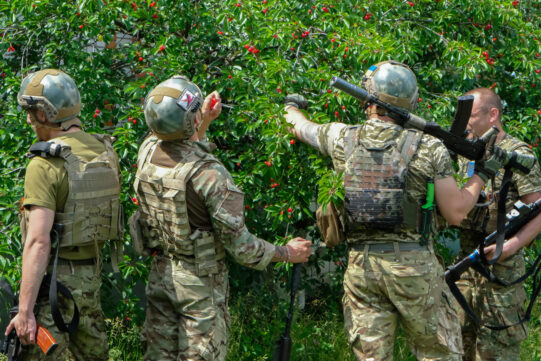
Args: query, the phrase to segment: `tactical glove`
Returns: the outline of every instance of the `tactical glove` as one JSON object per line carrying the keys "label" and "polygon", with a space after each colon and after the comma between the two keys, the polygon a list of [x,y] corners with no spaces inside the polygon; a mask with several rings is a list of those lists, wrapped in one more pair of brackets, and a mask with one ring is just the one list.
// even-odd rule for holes
{"label": "tactical glove", "polygon": [[308,103],[308,102],[305,97],[299,94],[293,93],[295,94],[290,94],[285,97],[284,101],[285,105],[290,105],[295,107],[298,109],[307,109]]}
{"label": "tactical glove", "polygon": [[495,146],[493,152],[488,159],[476,162],[474,170],[474,174],[477,174],[486,183],[490,178],[494,177],[499,170],[505,163],[507,159],[507,152],[506,152],[500,148]]}

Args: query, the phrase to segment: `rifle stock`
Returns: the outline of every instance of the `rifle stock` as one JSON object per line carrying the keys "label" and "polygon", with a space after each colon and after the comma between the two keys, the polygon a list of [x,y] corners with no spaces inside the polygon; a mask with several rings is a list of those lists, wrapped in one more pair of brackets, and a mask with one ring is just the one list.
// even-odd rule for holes
{"label": "rifle stock", "polygon": [[[6,355],[9,361],[15,361],[19,359],[19,355],[21,351],[21,344],[15,329],[13,329],[5,338],[0,350],[0,354]],[[44,327],[38,324],[36,334],[36,343],[45,355],[49,355],[57,348],[58,344],[50,332]],[[0,280],[1,288],[12,298],[13,306],[10,310],[10,319],[13,319],[18,313],[18,294],[13,294],[13,291],[9,283],[4,280]]]}

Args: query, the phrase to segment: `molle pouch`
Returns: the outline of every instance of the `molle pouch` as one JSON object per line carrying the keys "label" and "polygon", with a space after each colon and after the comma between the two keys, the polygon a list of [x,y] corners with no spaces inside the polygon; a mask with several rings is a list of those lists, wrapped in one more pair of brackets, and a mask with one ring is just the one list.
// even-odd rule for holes
{"label": "molle pouch", "polygon": [[212,233],[204,231],[197,230],[189,237],[193,242],[194,247],[195,269],[196,275],[201,277],[218,273],[218,254],[217,254],[215,241]]}
{"label": "molle pouch", "polygon": [[319,207],[316,212],[316,221],[318,228],[327,247],[334,247],[346,240],[346,236],[343,230],[342,224],[339,213],[333,203],[329,203],[323,211],[323,206]]}
{"label": "molle pouch", "polygon": [[130,235],[131,235],[132,245],[136,254],[141,255],[146,255],[143,234],[139,220],[140,218],[139,208],[128,220]]}

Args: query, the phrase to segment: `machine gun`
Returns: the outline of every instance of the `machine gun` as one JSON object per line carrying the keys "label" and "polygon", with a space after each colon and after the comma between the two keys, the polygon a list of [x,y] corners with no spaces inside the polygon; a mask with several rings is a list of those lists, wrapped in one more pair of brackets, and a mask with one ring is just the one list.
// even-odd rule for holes
{"label": "machine gun", "polygon": [[[358,99],[364,103],[374,104],[383,108],[388,111],[387,115],[403,127],[407,127],[414,128],[440,139],[449,150],[466,158],[471,160],[478,161],[482,160],[490,137],[494,136],[497,130],[485,135],[485,137],[473,140],[466,138],[466,129],[473,104],[474,97],[471,95],[462,96],[458,98],[457,112],[449,131],[443,129],[435,122],[429,122],[422,118],[402,108],[397,107],[382,101],[378,98],[369,94],[366,90],[350,83],[336,76],[331,79],[330,85]],[[528,174],[536,161],[535,157],[516,153],[517,152],[508,152],[505,160],[503,166],[508,169],[517,170],[524,174]]]}
{"label": "machine gun", "polygon": [[[480,252],[477,248],[475,251],[457,263],[449,267],[445,273],[445,279],[451,291],[459,303],[469,316],[476,322],[481,324],[481,322],[471,309],[464,297],[456,285],[462,274],[472,267],[492,282],[494,282],[504,286],[508,286],[522,282],[528,277],[533,274],[535,279],[532,291],[530,302],[523,319],[511,325],[503,325],[499,326],[489,325],[484,325],[488,328],[496,330],[502,330],[522,323],[529,320],[532,308],[539,293],[541,286],[536,280],[540,270],[541,254],[536,260],[528,272],[515,280],[508,282],[500,281],[491,271],[484,268],[481,263],[482,259]],[[507,221],[505,225],[505,239],[512,237],[525,225],[541,213],[541,198],[535,202],[527,205],[520,201],[515,202],[512,210],[506,215]],[[485,247],[495,243],[498,236],[496,231],[486,237],[481,247]]]}

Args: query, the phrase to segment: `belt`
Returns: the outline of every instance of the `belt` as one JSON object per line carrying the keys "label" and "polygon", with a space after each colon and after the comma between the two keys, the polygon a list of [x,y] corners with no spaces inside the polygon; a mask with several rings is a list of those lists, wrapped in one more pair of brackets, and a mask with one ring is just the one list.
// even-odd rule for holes
{"label": "belt", "polygon": [[[377,243],[373,244],[368,244],[368,252],[373,253],[395,253],[395,243]],[[413,251],[427,251],[429,250],[427,245],[421,245],[416,242],[408,242],[410,243],[402,242],[397,242],[398,250],[402,252]],[[349,247],[350,250],[359,251],[364,251],[366,244],[360,243],[352,244]]]}
{"label": "belt", "polygon": [[97,263],[95,258],[80,260],[71,260],[60,258],[58,258],[57,265],[94,265]]}

